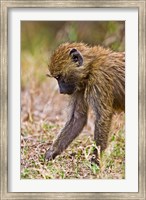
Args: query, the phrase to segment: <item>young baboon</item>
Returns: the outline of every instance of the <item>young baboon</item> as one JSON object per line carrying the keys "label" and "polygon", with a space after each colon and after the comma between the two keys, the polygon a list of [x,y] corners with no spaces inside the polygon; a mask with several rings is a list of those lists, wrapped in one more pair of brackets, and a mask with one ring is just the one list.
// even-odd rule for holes
{"label": "young baboon", "polygon": [[[107,146],[108,135],[110,128],[112,116],[115,110],[123,111],[125,108],[125,54],[122,52],[114,52],[110,49],[106,49],[100,46],[91,47],[85,44],[81,43],[64,43],[58,47],[51,57],[51,61],[49,65],[49,70],[50,76],[55,78],[58,82],[60,93],[70,95],[70,103],[71,107],[70,116],[64,127],[46,154],[46,159],[50,160],[53,159],[69,146],[68,145],[79,135],[87,121],[88,108],[90,104],[95,113],[96,118],[95,123],[95,128],[94,137],[97,147],[99,147],[102,152]],[[95,158],[97,161],[97,151],[95,150],[94,154],[96,155]]]}

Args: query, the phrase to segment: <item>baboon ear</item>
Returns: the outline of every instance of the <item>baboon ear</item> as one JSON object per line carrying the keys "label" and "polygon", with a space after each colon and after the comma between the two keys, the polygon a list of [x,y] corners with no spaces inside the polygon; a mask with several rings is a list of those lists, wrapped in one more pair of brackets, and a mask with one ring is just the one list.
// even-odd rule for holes
{"label": "baboon ear", "polygon": [[78,63],[78,66],[82,66],[83,62],[83,58],[81,54],[77,49],[73,48],[70,52],[70,57],[71,55],[72,59],[75,63]]}

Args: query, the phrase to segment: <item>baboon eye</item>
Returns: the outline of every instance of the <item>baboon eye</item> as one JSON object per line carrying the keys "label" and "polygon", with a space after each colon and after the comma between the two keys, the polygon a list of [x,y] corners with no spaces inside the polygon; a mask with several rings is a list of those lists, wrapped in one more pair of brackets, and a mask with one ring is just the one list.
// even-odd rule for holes
{"label": "baboon eye", "polygon": [[82,66],[83,62],[83,58],[81,54],[77,49],[73,48],[70,52],[70,57],[71,55],[72,59],[75,63],[78,63],[78,66]]}
{"label": "baboon eye", "polygon": [[61,75],[58,75],[54,77],[57,81],[58,80],[61,78]]}

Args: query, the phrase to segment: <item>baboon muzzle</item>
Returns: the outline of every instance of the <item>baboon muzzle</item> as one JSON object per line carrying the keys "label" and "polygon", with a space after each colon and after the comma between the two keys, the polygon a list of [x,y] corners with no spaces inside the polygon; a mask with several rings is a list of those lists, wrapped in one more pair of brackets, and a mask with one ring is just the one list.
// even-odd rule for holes
{"label": "baboon muzzle", "polygon": [[75,85],[73,84],[67,83],[63,80],[58,80],[59,89],[61,94],[68,94],[68,95],[72,94],[75,90]]}

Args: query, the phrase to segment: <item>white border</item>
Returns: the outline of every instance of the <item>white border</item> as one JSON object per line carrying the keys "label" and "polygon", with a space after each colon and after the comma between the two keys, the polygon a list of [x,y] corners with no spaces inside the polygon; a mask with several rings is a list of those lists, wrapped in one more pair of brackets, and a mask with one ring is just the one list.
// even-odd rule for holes
{"label": "white border", "polygon": [[[8,99],[9,107],[9,136],[8,140],[9,144],[9,150],[8,181],[8,191],[11,192],[138,192],[138,9],[133,8],[127,9],[123,8],[87,8],[83,9],[79,8],[74,9],[70,8],[65,9],[57,8],[10,8],[8,14],[8,43],[9,54],[8,73],[9,78],[8,89],[9,101]],[[126,100],[126,179],[122,180],[21,180],[20,177],[20,24],[21,20],[42,20],[46,21],[76,20],[96,20],[100,21],[115,20],[124,20],[126,27]]]}

